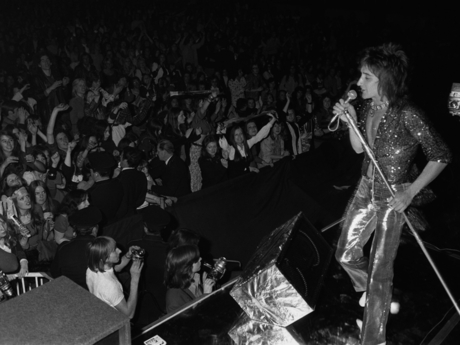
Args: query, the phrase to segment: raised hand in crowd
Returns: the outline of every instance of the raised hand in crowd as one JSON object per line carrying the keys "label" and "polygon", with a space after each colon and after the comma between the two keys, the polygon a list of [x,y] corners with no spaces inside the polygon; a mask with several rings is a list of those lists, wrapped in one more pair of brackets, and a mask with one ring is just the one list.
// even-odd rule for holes
{"label": "raised hand in crowd", "polygon": [[45,94],[48,95],[54,90],[59,87],[63,85],[63,81],[61,80],[57,80],[59,81],[56,81],[49,87],[45,90]]}
{"label": "raised hand in crowd", "polygon": [[22,107],[18,109],[18,115],[19,123],[21,124],[25,124],[28,116],[29,116],[29,114],[27,110],[24,108]]}
{"label": "raised hand in crowd", "polygon": [[[60,156],[58,152],[56,152],[51,156],[52,166],[53,168],[57,168],[59,164],[60,158]],[[72,143],[69,143],[69,147],[70,145]]]}
{"label": "raised hand in crowd", "polygon": [[9,156],[11,157],[7,157],[1,166],[0,171],[2,176],[4,170],[8,165],[17,163],[19,162],[19,158],[14,156]]}

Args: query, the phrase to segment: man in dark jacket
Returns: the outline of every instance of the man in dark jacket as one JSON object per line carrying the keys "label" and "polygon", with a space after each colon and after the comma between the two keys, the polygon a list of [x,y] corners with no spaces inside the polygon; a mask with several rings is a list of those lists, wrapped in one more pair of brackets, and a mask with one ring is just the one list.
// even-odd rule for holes
{"label": "man in dark jacket", "polygon": [[143,152],[136,148],[126,147],[121,154],[121,166],[122,170],[117,178],[121,183],[123,187],[124,193],[122,205],[126,217],[132,216],[136,214],[142,214],[144,222],[152,229],[160,231],[170,222],[170,214],[157,206],[151,205],[146,201],[147,187],[147,179],[145,174],[137,169],[143,157]]}
{"label": "man in dark jacket", "polygon": [[93,186],[88,190],[90,204],[96,206],[101,211],[103,218],[100,226],[104,226],[113,223],[126,215],[126,207],[122,207],[124,195],[123,186],[119,180],[111,178],[116,162],[112,155],[106,152],[96,152],[91,154],[87,157],[92,168],[90,168],[92,176],[95,182]]}
{"label": "man in dark jacket", "polygon": [[91,205],[79,211],[70,216],[69,221],[76,233],[76,237],[70,241],[63,242],[58,248],[54,259],[51,265],[50,269],[52,277],[56,278],[61,276],[65,276],[84,288],[88,290],[86,283],[87,257],[87,245],[97,236],[98,226],[102,219],[102,213],[95,207]]}
{"label": "man in dark jacket", "polygon": [[145,201],[147,190],[147,179],[145,174],[137,169],[143,157],[143,153],[139,149],[127,146],[121,154],[121,171],[117,178],[121,183],[123,187],[124,195],[123,199],[124,207],[126,207],[126,217],[136,213],[136,209],[143,205]]}
{"label": "man in dark jacket", "polygon": [[156,166],[151,167],[151,175],[153,179],[161,178],[162,182],[162,186],[152,186],[152,191],[158,194],[167,196],[180,197],[191,193],[190,176],[188,167],[182,159],[174,154],[174,145],[168,140],[161,140],[157,147],[158,159],[162,162],[157,162]]}

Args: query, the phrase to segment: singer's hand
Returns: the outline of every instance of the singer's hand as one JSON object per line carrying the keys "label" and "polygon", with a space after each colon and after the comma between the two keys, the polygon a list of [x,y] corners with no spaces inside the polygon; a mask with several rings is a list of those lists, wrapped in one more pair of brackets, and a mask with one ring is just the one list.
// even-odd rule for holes
{"label": "singer's hand", "polygon": [[390,198],[388,202],[388,205],[397,212],[402,213],[410,204],[411,203],[414,196],[411,194],[410,190],[406,189],[408,190],[400,191],[396,192],[394,198]]}
{"label": "singer's hand", "polygon": [[356,116],[356,112],[354,108],[351,104],[343,102],[345,101],[341,99],[336,103],[333,108],[333,114],[335,115],[339,114],[340,116],[340,120],[345,121],[343,122],[348,122],[348,119],[344,113],[346,112],[344,111],[348,111],[348,112],[354,120],[356,122],[357,117]]}

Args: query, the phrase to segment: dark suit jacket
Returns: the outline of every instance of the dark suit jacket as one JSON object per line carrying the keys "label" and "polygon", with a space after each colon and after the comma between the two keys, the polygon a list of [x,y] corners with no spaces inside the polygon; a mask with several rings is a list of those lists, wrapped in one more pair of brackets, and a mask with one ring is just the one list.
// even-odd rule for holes
{"label": "dark suit jacket", "polygon": [[123,197],[123,206],[126,207],[126,216],[129,216],[135,214],[138,207],[142,205],[145,200],[146,195],[147,191],[147,180],[145,174],[140,171],[136,169],[126,169],[121,172],[117,178],[121,183],[123,187],[124,196]]}
{"label": "dark suit jacket", "polygon": [[88,191],[91,205],[97,206],[103,215],[103,220],[100,225],[110,224],[122,218],[125,215],[119,213],[123,200],[123,186],[118,179],[111,179],[97,182]]}
{"label": "dark suit jacket", "polygon": [[92,241],[95,237],[91,235],[86,235],[84,236],[78,236],[70,241],[63,242],[58,248],[56,252],[55,257],[50,267],[50,271],[53,278],[57,278],[61,276],[65,276],[84,288],[88,290],[86,283],[86,271],[88,266],[87,261],[87,244]]}
{"label": "dark suit jacket", "polygon": [[151,175],[153,179],[161,178],[163,185],[161,186],[152,186],[152,191],[162,195],[178,197],[186,195],[191,193],[190,178],[189,169],[183,160],[179,157],[173,155],[167,165],[163,162],[156,161],[155,165],[151,165]]}

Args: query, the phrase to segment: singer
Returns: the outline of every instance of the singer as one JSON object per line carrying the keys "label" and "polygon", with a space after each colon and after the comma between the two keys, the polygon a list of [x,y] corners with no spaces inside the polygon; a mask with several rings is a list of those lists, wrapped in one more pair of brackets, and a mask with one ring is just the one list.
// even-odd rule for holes
{"label": "singer", "polygon": [[[342,121],[349,122],[343,112],[347,111],[355,121],[359,118],[358,127],[371,148],[378,163],[395,194],[393,198],[369,157],[365,157],[362,168],[362,176],[354,196],[347,207],[341,235],[337,247],[336,258],[349,275],[357,292],[364,292],[359,304],[365,307],[361,333],[361,343],[367,345],[386,344],[385,332],[392,296],[393,265],[399,244],[401,232],[404,223],[403,212],[410,206],[418,206],[428,199],[427,195],[433,195],[427,189],[428,184],[436,178],[451,160],[451,154],[446,145],[430,124],[424,114],[406,98],[406,82],[408,67],[407,55],[397,46],[392,43],[366,49],[360,63],[361,76],[358,82],[365,103],[358,117],[352,105],[342,100],[334,106],[334,112]],[[415,155],[420,145],[428,161],[421,174],[414,163]],[[355,132],[350,128],[349,138],[354,149],[357,153],[363,152],[363,146]],[[363,257],[363,248],[374,231],[374,237],[369,258]]]}

